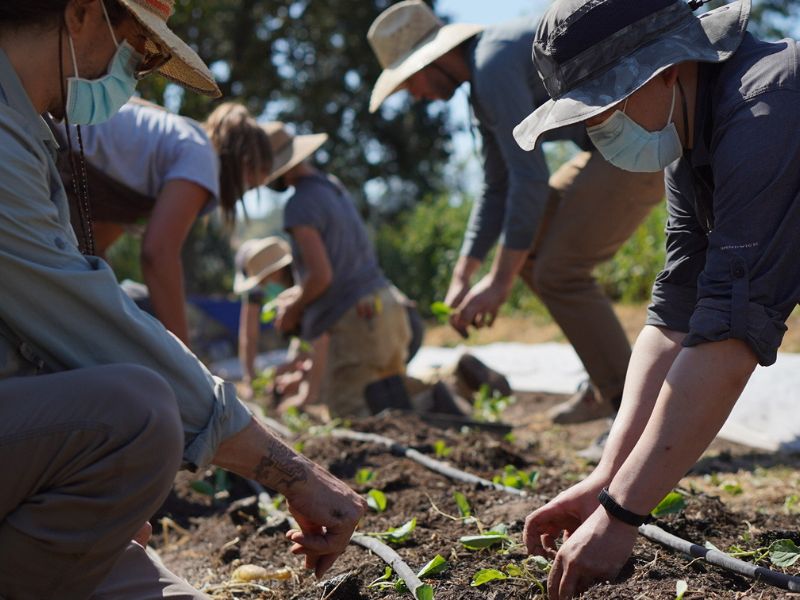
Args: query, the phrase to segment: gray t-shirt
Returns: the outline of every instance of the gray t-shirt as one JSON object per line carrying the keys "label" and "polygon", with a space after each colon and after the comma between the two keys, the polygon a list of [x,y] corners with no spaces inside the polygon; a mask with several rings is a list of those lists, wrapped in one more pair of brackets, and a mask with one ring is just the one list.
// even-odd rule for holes
{"label": "gray t-shirt", "polygon": [[[523,19],[487,28],[467,45],[467,58],[471,73],[471,100],[481,135],[484,167],[484,185],[482,193],[473,206],[461,253],[483,260],[497,240],[510,249],[525,250],[531,247],[549,192],[548,184],[549,172],[541,146],[530,152],[523,151],[513,138],[513,128],[549,98],[531,58],[531,51],[536,25],[532,20]],[[592,148],[582,124],[553,131],[545,140],[571,140],[584,149]]]}
{"label": "gray t-shirt", "polygon": [[[133,102],[124,105],[116,115],[106,122],[81,128],[86,159],[92,165],[114,179],[139,193],[155,199],[167,181],[179,179],[191,181],[208,190],[212,196],[201,213],[207,213],[216,207],[219,195],[219,168],[216,153],[202,127],[195,121],[160,108]],[[73,133],[73,147],[77,148],[74,131],[72,127]],[[60,126],[63,134],[64,125]]]}
{"label": "gray t-shirt", "polygon": [[[295,187],[295,192],[284,208],[284,229],[291,234],[292,228],[299,226],[313,227],[319,232],[332,267],[332,284],[322,295],[306,307],[302,320],[302,338],[313,340],[330,328],[342,315],[363,297],[389,284],[380,269],[374,249],[352,199],[337,180],[321,175],[312,175],[301,179]],[[293,266],[296,281],[302,282],[306,275],[306,268],[296,243],[292,238]]]}

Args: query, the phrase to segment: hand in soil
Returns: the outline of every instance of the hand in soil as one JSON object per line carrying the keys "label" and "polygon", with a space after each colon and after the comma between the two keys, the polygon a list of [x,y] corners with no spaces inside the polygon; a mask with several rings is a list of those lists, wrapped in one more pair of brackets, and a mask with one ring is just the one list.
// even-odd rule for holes
{"label": "hand in soil", "polygon": [[558,551],[548,578],[548,596],[550,600],[563,600],[568,599],[584,591],[595,582],[613,580],[618,574],[631,554],[637,535],[637,528],[610,517],[603,508],[598,508],[565,542]]}
{"label": "hand in soil", "polygon": [[526,519],[523,534],[523,540],[530,554],[553,558],[556,554],[556,540],[562,536],[567,537],[577,530],[599,506],[597,495],[606,482],[598,477],[591,475],[579,483],[565,490],[544,506],[529,514]]}
{"label": "hand in soil", "polygon": [[287,495],[289,509],[300,527],[300,531],[293,529],[286,533],[286,538],[293,542],[291,549],[292,554],[304,554],[306,558],[306,568],[314,569],[316,577],[320,578],[332,565],[348,546],[352,534],[366,510],[367,506],[365,501],[345,484],[320,467],[313,465],[314,471],[303,490]]}

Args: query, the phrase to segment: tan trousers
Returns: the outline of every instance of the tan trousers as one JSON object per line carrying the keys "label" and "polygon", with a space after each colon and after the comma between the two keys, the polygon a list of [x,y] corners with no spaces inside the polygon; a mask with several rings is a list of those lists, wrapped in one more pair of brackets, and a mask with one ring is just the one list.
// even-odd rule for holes
{"label": "tan trousers", "polygon": [[605,399],[611,400],[621,395],[631,351],[629,342],[608,298],[602,292],[593,276],[594,268],[611,258],[664,196],[663,173],[631,173],[620,170],[606,161],[596,152],[581,152],[563,166],[550,177],[551,194],[536,239],[520,276],[541,299],[576,351],[595,386]]}
{"label": "tan trousers", "polygon": [[411,334],[405,307],[398,302],[390,287],[386,287],[373,294],[378,300],[377,304],[381,309],[370,319],[359,316],[355,306],[346,312],[328,331],[330,337],[327,367],[321,391],[321,400],[328,405],[332,417],[362,417],[370,414],[364,395],[365,386],[389,376],[404,374],[406,356]]}
{"label": "tan trousers", "polygon": [[[0,491],[0,597],[10,600],[86,600],[113,569],[136,532],[163,502],[173,482],[183,451],[183,430],[172,390],[157,373],[135,365],[111,365],[38,376],[0,380],[0,463],[4,479]],[[149,598],[162,596],[133,595],[128,597]]]}

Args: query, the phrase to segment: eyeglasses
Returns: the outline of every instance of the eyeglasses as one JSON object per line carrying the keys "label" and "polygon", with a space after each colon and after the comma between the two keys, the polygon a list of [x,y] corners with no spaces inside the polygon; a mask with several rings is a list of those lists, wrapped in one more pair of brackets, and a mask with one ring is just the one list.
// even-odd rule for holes
{"label": "eyeglasses", "polygon": [[157,48],[157,52],[147,52],[141,62],[134,68],[134,77],[138,80],[140,80],[156,71],[166,64],[172,57],[172,53],[168,50],[156,44],[151,40],[148,42]]}

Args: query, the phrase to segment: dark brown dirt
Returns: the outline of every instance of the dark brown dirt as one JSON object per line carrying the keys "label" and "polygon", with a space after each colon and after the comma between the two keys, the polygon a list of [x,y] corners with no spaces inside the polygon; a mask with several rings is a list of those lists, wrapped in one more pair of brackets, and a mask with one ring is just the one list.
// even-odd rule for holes
{"label": "dark brown dirt", "polygon": [[[439,600],[541,598],[539,587],[531,580],[494,581],[477,588],[469,586],[475,572],[483,567],[501,569],[526,557],[520,545],[525,515],[592,470],[573,454],[603,429],[603,422],[555,429],[542,417],[542,410],[561,398],[526,394],[505,414],[506,421],[515,425],[513,442],[483,432],[434,429],[410,418],[383,417],[355,422],[351,428],[382,434],[432,456],[436,440],[443,440],[451,450],[445,461],[489,480],[507,465],[539,473],[538,483],[525,499],[454,482],[374,445],[306,434],[300,437],[303,452],[364,494],[371,488],[381,489],[389,499],[386,513],[370,512],[361,525],[362,532],[380,532],[416,517],[418,524],[411,540],[395,549],[415,571],[439,553],[448,560],[449,570],[429,580]],[[299,600],[304,599],[353,600],[410,598],[409,594],[366,587],[385,572],[382,560],[352,544],[326,576],[326,588],[303,569],[301,560],[289,554],[282,530],[265,527],[246,481],[232,477],[230,494],[215,501],[190,487],[202,475],[181,473],[170,498],[153,521],[157,531],[152,541],[169,567],[214,598]],[[759,477],[796,481],[800,457],[770,457],[772,463],[765,468],[747,449],[727,445],[708,454],[696,474],[681,481],[688,494],[686,510],[658,521],[664,529],[700,544],[709,541],[725,551],[735,544],[751,550],[787,536],[800,544],[800,530],[795,510],[776,502],[761,504],[756,493],[750,505],[737,492],[733,509],[723,491],[709,477],[735,475],[745,488],[758,488]],[[686,558],[640,538],[633,556],[617,581],[593,587],[581,597],[602,599],[675,598],[676,581],[683,579],[689,584],[685,598],[786,598],[790,594]],[[458,541],[460,536],[478,533],[479,525],[450,518],[458,513],[452,493],[463,492],[483,528],[504,524],[517,544],[501,552],[465,550]],[[230,575],[237,566],[250,563],[275,571],[287,567],[294,573],[290,580],[260,582],[264,588],[229,586]],[[376,477],[366,485],[355,484],[354,475],[364,467],[373,471]],[[786,497],[800,490],[790,484],[783,493]],[[175,525],[161,526],[161,517],[169,517]],[[213,485],[214,477],[210,472],[205,479]],[[770,469],[780,469],[778,478]],[[540,571],[532,577],[546,577]]]}

